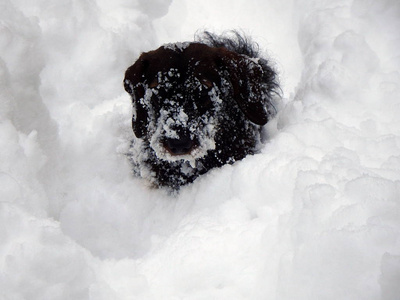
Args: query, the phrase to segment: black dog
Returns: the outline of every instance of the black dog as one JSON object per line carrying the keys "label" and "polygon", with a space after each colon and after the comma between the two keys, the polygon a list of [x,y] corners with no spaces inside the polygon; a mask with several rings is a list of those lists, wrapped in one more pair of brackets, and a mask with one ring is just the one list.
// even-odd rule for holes
{"label": "black dog", "polygon": [[274,115],[275,111],[272,100],[278,89],[276,73],[268,64],[267,60],[259,57],[257,46],[252,43],[246,38],[235,32],[232,37],[218,36],[205,32],[200,41],[164,45],[156,50],[145,53],[125,72],[124,88],[131,95],[133,103],[133,112],[132,125],[135,136],[130,153],[135,173],[150,180],[155,186],[167,186],[174,189],[191,182],[200,175],[205,173],[211,169],[243,159],[247,155],[255,152],[260,141],[260,132],[263,125]]}

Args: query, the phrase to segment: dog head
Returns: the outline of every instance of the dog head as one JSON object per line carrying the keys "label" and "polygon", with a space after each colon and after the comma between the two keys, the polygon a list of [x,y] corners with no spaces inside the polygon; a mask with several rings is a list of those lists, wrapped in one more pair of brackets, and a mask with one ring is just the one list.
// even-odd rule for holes
{"label": "dog head", "polygon": [[[204,157],[210,152],[218,148],[218,135],[222,135],[225,130],[235,130],[230,124],[237,123],[237,119],[244,119],[255,125],[264,125],[272,114],[270,102],[270,88],[267,81],[263,80],[266,75],[260,60],[230,51],[223,47],[213,47],[200,43],[180,43],[162,46],[156,50],[142,54],[139,58],[125,73],[124,86],[126,91],[131,95],[133,102],[133,110],[132,127],[137,138],[147,141],[156,154],[158,158],[169,161],[185,160],[192,161]],[[226,115],[226,111],[232,111],[231,115]]]}

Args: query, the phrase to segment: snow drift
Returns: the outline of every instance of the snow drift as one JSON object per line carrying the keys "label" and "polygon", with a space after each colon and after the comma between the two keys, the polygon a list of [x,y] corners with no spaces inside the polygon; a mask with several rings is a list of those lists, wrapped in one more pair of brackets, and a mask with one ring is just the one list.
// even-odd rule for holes
{"label": "snow drift", "polygon": [[[400,268],[400,63],[399,50],[400,6],[398,1],[341,0],[312,2],[308,1],[187,1],[183,0],[89,1],[67,0],[48,1],[2,0],[0,4],[0,262],[0,299],[333,299],[397,299],[399,294]],[[269,138],[261,153],[208,173],[173,197],[161,190],[148,190],[139,178],[133,178],[125,153],[132,135],[130,127],[130,99],[123,89],[122,80],[125,69],[144,51],[153,49],[163,43],[190,40],[198,28],[216,30],[244,28],[271,54],[280,72],[284,97],[279,115],[265,128]]]}

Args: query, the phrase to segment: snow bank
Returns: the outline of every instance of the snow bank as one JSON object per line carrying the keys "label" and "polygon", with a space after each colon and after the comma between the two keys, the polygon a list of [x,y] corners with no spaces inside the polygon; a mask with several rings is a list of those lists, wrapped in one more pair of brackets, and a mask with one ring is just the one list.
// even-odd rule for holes
{"label": "snow bank", "polygon": [[[399,294],[400,266],[400,77],[399,40],[400,6],[398,1],[267,1],[222,0],[130,1],[88,1],[68,0],[48,1],[2,0],[0,4],[0,293],[0,299],[347,299],[397,299]],[[190,40],[197,29],[206,28],[218,31],[239,27],[246,29],[271,55],[280,70],[284,97],[279,116],[265,128],[269,138],[262,153],[206,174],[174,198],[161,190],[148,190],[140,179],[131,177],[129,164],[124,156],[130,136],[130,100],[122,85],[123,72],[140,53],[166,42]]]}

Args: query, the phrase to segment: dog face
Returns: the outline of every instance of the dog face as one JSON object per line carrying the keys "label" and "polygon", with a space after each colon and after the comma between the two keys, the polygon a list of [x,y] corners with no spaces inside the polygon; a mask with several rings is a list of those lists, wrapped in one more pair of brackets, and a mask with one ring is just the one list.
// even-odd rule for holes
{"label": "dog face", "polygon": [[263,82],[264,70],[257,60],[235,53],[222,47],[218,48],[199,43],[168,44],[154,51],[142,54],[138,60],[126,71],[124,85],[127,92],[131,95],[133,102],[133,110],[132,127],[139,146],[138,153],[132,155],[141,176],[148,177],[157,185],[165,185],[175,188],[192,181],[199,175],[206,172],[210,169],[242,158],[253,151],[257,143],[261,126],[265,124],[270,116],[268,82]]}

